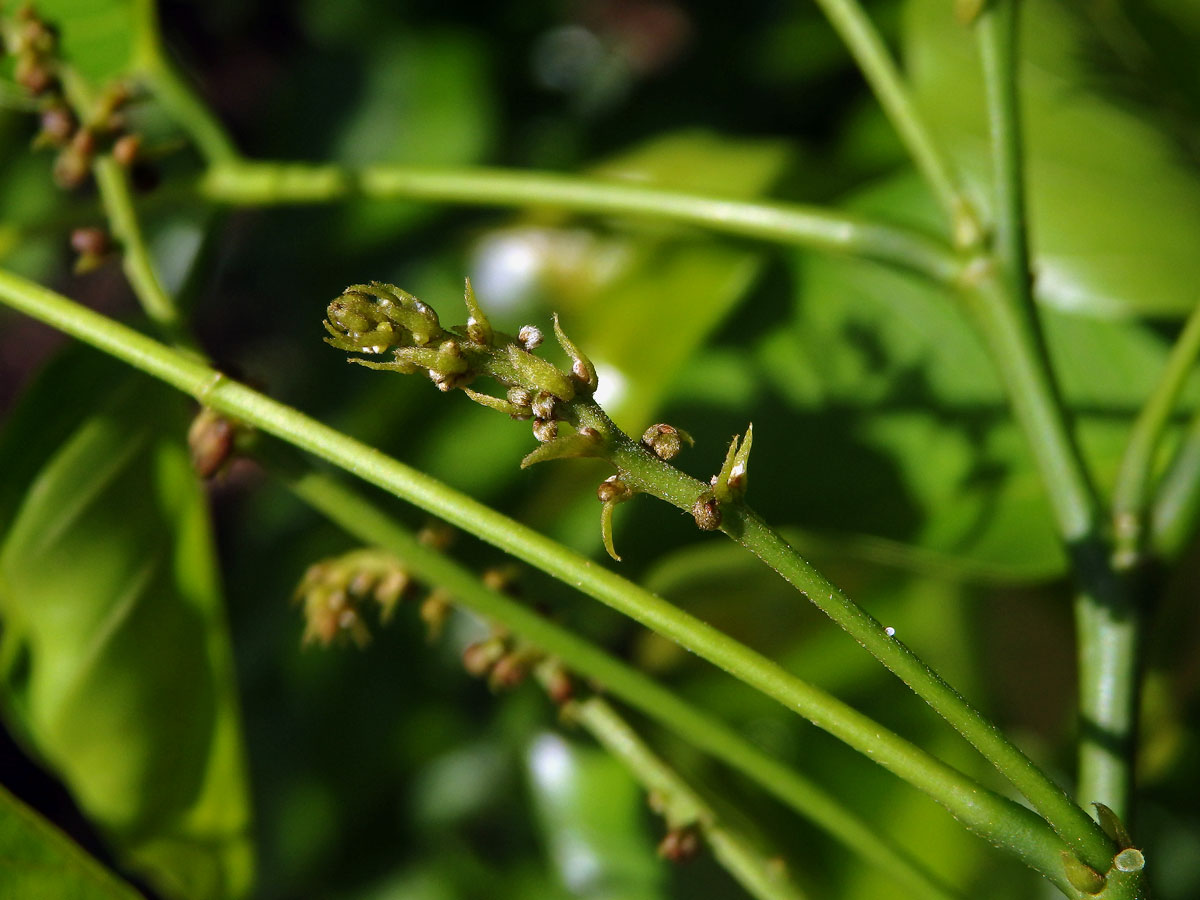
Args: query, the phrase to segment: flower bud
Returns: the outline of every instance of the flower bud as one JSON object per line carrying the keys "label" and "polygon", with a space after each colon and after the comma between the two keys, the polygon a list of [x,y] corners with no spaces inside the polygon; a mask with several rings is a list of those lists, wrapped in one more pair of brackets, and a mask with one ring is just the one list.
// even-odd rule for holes
{"label": "flower bud", "polygon": [[670,460],[677,456],[685,442],[690,446],[694,443],[690,435],[667,424],[656,424],[647,429],[642,436],[641,443],[661,459]]}
{"label": "flower bud", "polygon": [[693,515],[698,528],[707,531],[719,530],[722,518],[720,504],[713,492],[705,492],[699,496],[692,508]]}
{"label": "flower bud", "polygon": [[120,166],[126,169],[132,168],[139,158],[141,150],[142,138],[137,134],[125,134],[116,140],[112,148],[112,156]]}
{"label": "flower bud", "polygon": [[540,442],[545,443],[552,441],[558,436],[558,423],[551,419],[535,418],[532,428],[534,437]]}
{"label": "flower bud", "polygon": [[533,325],[523,325],[518,333],[518,340],[522,347],[527,351],[531,351],[540,346],[543,341],[543,335],[540,329]]}
{"label": "flower bud", "polygon": [[700,843],[698,832],[693,825],[669,829],[656,850],[660,857],[672,863],[679,864],[688,862],[695,858],[699,851]]}

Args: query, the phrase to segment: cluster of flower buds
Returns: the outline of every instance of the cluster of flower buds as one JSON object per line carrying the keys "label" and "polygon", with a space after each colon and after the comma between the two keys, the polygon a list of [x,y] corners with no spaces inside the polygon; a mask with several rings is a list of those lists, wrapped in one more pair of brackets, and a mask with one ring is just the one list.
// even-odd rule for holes
{"label": "cluster of flower buds", "polygon": [[296,591],[296,600],[303,603],[306,624],[304,643],[318,642],[326,647],[335,641],[348,639],[361,646],[369,641],[369,631],[364,618],[365,607],[370,603],[378,607],[380,620],[386,623],[410,588],[411,579],[403,563],[393,555],[377,549],[362,549],[316,563],[308,569]]}
{"label": "cluster of flower buds", "polygon": [[140,134],[131,133],[124,110],[132,96],[128,85],[115,83],[102,91],[89,110],[74,110],[62,86],[59,38],[53,26],[41,19],[30,4],[19,7],[12,20],[2,23],[6,46],[15,58],[14,75],[16,80],[32,97],[32,108],[40,114],[40,129],[34,140],[34,149],[50,148],[58,152],[52,172],[56,183],[65,190],[79,187],[88,180],[96,153],[108,150],[120,165],[132,172],[135,186],[148,189],[157,182],[157,175],[145,162]]}
{"label": "cluster of flower buds", "polygon": [[[391,352],[390,361],[351,358],[351,362],[371,368],[409,374],[423,371],[443,392],[461,388],[472,400],[521,420],[531,420],[534,437],[545,446],[527,457],[525,465],[554,457],[599,455],[600,434],[584,426],[563,435],[559,425],[570,418],[567,407],[577,396],[591,396],[597,385],[596,369],[564,332],[556,315],[554,319],[555,336],[572,363],[568,372],[534,354],[544,337],[536,326],[524,325],[515,337],[494,330],[483,311],[468,278],[463,292],[469,320],[462,326],[444,329],[432,308],[401,288],[380,282],[350,286],[329,305],[324,325],[328,333],[327,343],[344,351],[376,355]],[[480,376],[491,377],[506,390],[502,397],[473,390],[467,386]]]}
{"label": "cluster of flower buds", "polygon": [[512,689],[520,686],[546,657],[540,649],[515,639],[502,630],[496,630],[489,637],[469,645],[464,649],[462,657],[464,667],[469,674],[478,678],[486,678],[490,689],[497,692]]}

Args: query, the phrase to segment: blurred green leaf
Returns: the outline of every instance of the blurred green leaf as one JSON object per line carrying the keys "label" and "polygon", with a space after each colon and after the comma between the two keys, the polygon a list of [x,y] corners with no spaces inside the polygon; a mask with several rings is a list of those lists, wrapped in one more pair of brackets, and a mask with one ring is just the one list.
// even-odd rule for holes
{"label": "blurred green leaf", "polygon": [[[1200,263],[1200,174],[1183,160],[1182,149],[1143,111],[1102,91],[1102,75],[1091,61],[1098,36],[1070,6],[1046,0],[1032,0],[1021,5],[1021,89],[1036,286],[1039,299],[1058,308],[1098,315],[1184,316],[1196,305]],[[976,40],[939,0],[909,0],[904,44],[906,66],[926,115],[956,156],[979,202],[986,208],[992,201],[985,98]]]}
{"label": "blurred green leaf", "polygon": [[663,896],[664,869],[654,850],[655,841],[646,829],[646,806],[640,789],[621,764],[603,751],[577,745],[551,733],[544,733],[533,740],[528,749],[527,766],[543,835],[561,880],[574,896],[595,900],[646,900]]}
{"label": "blurred green leaf", "polygon": [[52,898],[56,900],[134,900],[140,896],[133,888],[118,879],[50,823],[0,785],[0,895],[13,898]]}
{"label": "blurred green leaf", "polygon": [[[917,278],[846,259],[804,256],[796,261],[800,290],[792,327],[767,334],[758,345],[762,378],[799,418],[794,431],[808,476],[797,483],[792,501],[797,524],[812,530],[875,536],[921,548],[904,565],[917,571],[946,566],[950,556],[961,561],[960,577],[1045,578],[1061,573],[1066,565],[1041,483],[982,345],[950,295]],[[1068,315],[1049,308],[1044,316],[1048,343],[1090,465],[1106,486],[1112,479],[1132,420],[1162,371],[1168,347],[1157,333],[1138,324]],[[852,202],[854,209],[876,214],[901,208],[927,216],[916,179],[904,175],[865,192]],[[789,459],[771,448],[771,428],[755,433],[760,463]],[[1195,382],[1186,402],[1195,403]],[[875,546],[890,556],[895,547]]]}
{"label": "blurred green leaf", "polygon": [[133,4],[130,0],[38,0],[33,5],[44,19],[59,28],[62,56],[94,87],[101,87],[125,73],[131,61],[135,36]]}
{"label": "blurred green leaf", "polygon": [[[53,369],[25,399],[25,410],[41,412],[42,423],[53,423],[59,396],[71,396],[63,415],[74,427],[46,429],[63,440],[52,449],[33,431],[27,440],[41,442],[41,469],[21,483],[27,488],[9,522],[0,553],[0,603],[5,711],[10,727],[62,780],[131,866],[167,897],[219,898],[240,896],[248,888],[253,864],[248,836],[249,812],[231,659],[221,605],[205,499],[183,445],[187,401],[141,378],[99,379],[73,396],[58,392],[78,384],[87,367],[77,364]],[[17,415],[5,435],[0,463],[6,472],[29,475],[21,450],[33,416]],[[83,417],[71,405],[88,401],[94,409]]]}

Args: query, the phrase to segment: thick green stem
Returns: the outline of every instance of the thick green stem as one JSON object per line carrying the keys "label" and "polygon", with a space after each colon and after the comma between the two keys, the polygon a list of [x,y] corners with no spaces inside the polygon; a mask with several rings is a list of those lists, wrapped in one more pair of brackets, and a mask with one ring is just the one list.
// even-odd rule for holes
{"label": "thick green stem", "polygon": [[684,740],[736,770],[870,862],[890,873],[913,896],[949,900],[954,895],[910,856],[816,784],[761,751],[733,729],[684,700],[649,677],[587,641],[504,595],[485,586],[480,579],[445,555],[427,547],[357,491],[333,475],[315,472],[298,464],[298,455],[265,446],[256,453],[267,462],[271,472],[284,478],[296,495],[362,542],[384,548],[403,560],[416,576],[448,590],[458,603],[483,617],[499,623],[514,634],[569,664],[571,671],[602,685],[604,690],[669,729]]}
{"label": "thick green stem", "polygon": [[330,462],[442,518],[589,595],[697,654],[801,715],[933,797],[972,830],[1005,847],[1058,885],[1065,883],[1058,855],[1062,845],[1049,826],[1033,813],[991,792],[848,706],[808,684],[714,628],[574,552],[384,454],[220,374],[184,354],[36,284],[0,270],[0,296],[7,305],[79,339],[196,398],[200,402]]}
{"label": "thick green stem", "polygon": [[587,730],[601,745],[622,762],[651,795],[672,828],[696,826],[703,835],[718,862],[753,896],[765,900],[799,900],[804,896],[788,877],[781,860],[766,857],[746,835],[722,820],[708,803],[650,748],[607,702],[597,696],[586,700],[568,703],[564,708],[564,714]]}
{"label": "thick green stem", "polygon": [[354,195],[383,199],[405,199],[484,206],[527,206],[560,208],[595,214],[640,216],[697,225],[718,232],[855,255],[919,272],[943,283],[954,281],[961,269],[960,261],[944,244],[919,233],[823,209],[792,204],[738,201],[567,175],[495,169],[445,169],[377,165],[355,171],[335,166],[256,162],[212,165],[196,185],[200,195],[211,201],[245,206],[328,202]]}
{"label": "thick green stem", "polygon": [[1018,89],[1018,0],[992,0],[981,17],[979,29],[989,113],[996,201],[996,251],[1009,297],[987,293],[975,307],[1014,409],[1038,462],[1079,582],[1076,609],[1081,731],[1079,749],[1078,795],[1083,802],[1102,802],[1126,816],[1130,789],[1137,696],[1137,655],[1139,623],[1128,582],[1115,574],[1109,556],[1104,518],[1093,485],[1069,429],[1040,330],[1032,293]]}
{"label": "thick green stem", "polygon": [[981,237],[980,225],[955,176],[952,164],[937,145],[927,124],[916,107],[886,45],[861,6],[854,0],[817,0],[818,4],[846,44],[908,152],[949,219],[956,246],[973,246]]}

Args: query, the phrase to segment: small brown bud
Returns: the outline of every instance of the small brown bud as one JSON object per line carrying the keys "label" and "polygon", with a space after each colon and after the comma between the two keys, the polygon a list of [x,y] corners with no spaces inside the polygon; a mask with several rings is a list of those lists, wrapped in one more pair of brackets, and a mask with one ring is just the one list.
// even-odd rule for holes
{"label": "small brown bud", "polygon": [[540,329],[533,325],[523,325],[518,334],[518,340],[522,346],[527,351],[531,351],[540,346],[543,340],[543,335]]}
{"label": "small brown bud", "polygon": [[193,467],[199,477],[205,479],[213,477],[226,465],[233,453],[236,430],[234,424],[228,419],[210,408],[206,407],[196,416],[188,430],[188,443]]}
{"label": "small brown bud", "polygon": [[572,679],[565,669],[557,667],[549,674],[545,686],[548,696],[555,705],[562,706],[574,699],[574,685]]}
{"label": "small brown bud", "polygon": [[418,540],[422,545],[438,551],[443,552],[449,549],[455,538],[455,529],[446,522],[434,519],[426,523],[419,531],[417,536]]}
{"label": "small brown bud", "polygon": [[22,56],[17,63],[14,75],[16,81],[33,95],[38,96],[46,93],[53,87],[56,82],[55,76],[46,61],[38,57]]}
{"label": "small brown bud", "polygon": [[713,531],[719,529],[722,517],[719,501],[712,493],[704,493],[698,498],[693,507],[692,512],[698,528],[707,531]]}
{"label": "small brown bud", "polygon": [[555,411],[556,397],[548,392],[543,391],[538,393],[532,402],[531,407],[534,414],[537,418],[549,420],[555,418]]}
{"label": "small brown bud", "polygon": [[118,164],[127,169],[131,168],[139,159],[142,143],[142,137],[138,134],[125,134],[116,140],[112,148],[112,155]]}
{"label": "small brown bud", "polygon": [[500,658],[492,668],[489,678],[489,686],[494,690],[502,690],[515,688],[525,680],[529,673],[530,664],[528,659],[518,652],[512,652]]}
{"label": "small brown bud", "polygon": [[597,489],[597,497],[601,502],[606,503],[619,500],[628,496],[630,492],[628,486],[615,475],[601,482]]}
{"label": "small brown bud", "polygon": [[451,600],[445,592],[440,590],[435,590],[422,602],[419,612],[420,619],[424,622],[427,628],[427,634],[430,641],[436,640],[440,635],[446,621],[452,610]]}
{"label": "small brown bud", "polygon": [[76,120],[70,109],[64,105],[56,104],[44,110],[41,116],[41,128],[38,138],[40,144],[55,147],[63,147],[69,143],[76,129]]}
{"label": "small brown bud", "polygon": [[509,389],[507,393],[507,399],[516,406],[524,408],[531,407],[533,400],[532,394],[527,390],[517,387]]}
{"label": "small brown bud", "polygon": [[659,856],[668,861],[677,864],[686,863],[695,858],[699,850],[700,842],[698,832],[692,825],[679,828],[673,828],[668,831],[657,848]]}
{"label": "small brown bud", "polygon": [[660,459],[667,460],[673,459],[680,451],[684,442],[691,443],[691,437],[668,424],[656,424],[647,429],[643,435],[641,441],[642,445],[654,452]]}
{"label": "small brown bud", "polygon": [[71,246],[74,251],[81,255],[102,256],[111,250],[111,241],[109,235],[104,229],[94,226],[76,228],[71,234],[70,239]]}
{"label": "small brown bud", "polygon": [[501,657],[505,656],[506,650],[505,643],[496,636],[482,641],[470,644],[464,649],[462,659],[464,667],[468,673],[474,677],[481,677],[487,674]]}
{"label": "small brown bud", "polygon": [[533,434],[539,442],[546,443],[555,439],[558,434],[558,423],[550,419],[536,418],[532,426]]}

